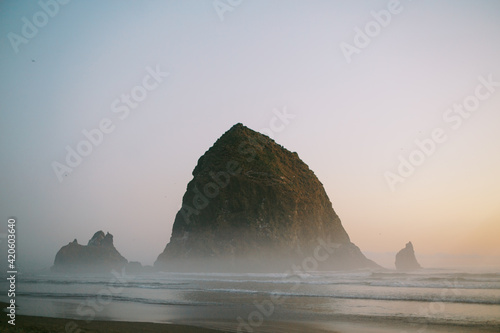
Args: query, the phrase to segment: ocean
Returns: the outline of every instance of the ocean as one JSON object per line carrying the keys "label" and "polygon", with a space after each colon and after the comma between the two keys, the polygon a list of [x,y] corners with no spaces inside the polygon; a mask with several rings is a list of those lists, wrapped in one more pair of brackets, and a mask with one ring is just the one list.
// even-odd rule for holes
{"label": "ocean", "polygon": [[[395,324],[406,329],[399,332],[424,332],[436,327],[442,327],[454,332],[461,328],[469,328],[473,331],[485,331],[500,332],[500,272],[465,272],[458,270],[440,270],[424,269],[419,271],[405,273],[393,271],[373,272],[369,271],[349,272],[311,272],[292,275],[287,274],[173,273],[161,273],[132,276],[119,271],[110,276],[19,275],[15,302],[19,305],[18,314],[55,317],[83,320],[109,320],[188,324],[229,330],[235,332],[302,332],[300,324],[308,324],[319,332],[336,331],[342,332],[343,323],[355,322],[369,326],[375,323]],[[0,286],[5,291],[6,283],[2,282]]]}

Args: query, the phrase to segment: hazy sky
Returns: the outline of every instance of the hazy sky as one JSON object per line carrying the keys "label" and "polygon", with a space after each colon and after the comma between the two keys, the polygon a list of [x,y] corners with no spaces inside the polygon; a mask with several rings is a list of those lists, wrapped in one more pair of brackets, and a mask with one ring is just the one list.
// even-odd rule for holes
{"label": "hazy sky", "polygon": [[[272,135],[277,142],[300,155],[320,179],[353,242],[372,256],[400,250],[410,239],[425,265],[439,265],[443,254],[493,255],[479,259],[500,266],[500,1],[427,1],[423,0],[379,1],[206,0],[188,1],[69,1],[66,5],[52,0],[32,1],[0,1],[0,232],[5,232],[8,216],[18,219],[18,264],[50,267],[58,249],[75,238],[83,244],[100,228],[115,235],[115,245],[125,258],[151,265],[169,240],[174,217],[197,160],[219,136],[237,122]],[[53,164],[66,165],[67,147],[89,153],[58,181]],[[86,146],[84,130],[94,133],[97,145]],[[275,122],[276,113],[290,113],[284,122]],[[106,132],[101,138],[90,130],[101,127]],[[401,158],[418,165],[410,171]],[[419,153],[416,139],[425,144]],[[393,190],[386,179],[391,172]]]}

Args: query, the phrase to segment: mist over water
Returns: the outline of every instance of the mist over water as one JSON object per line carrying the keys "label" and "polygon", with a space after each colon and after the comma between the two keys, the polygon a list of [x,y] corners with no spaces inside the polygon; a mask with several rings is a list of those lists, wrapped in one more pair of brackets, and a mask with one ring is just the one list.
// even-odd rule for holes
{"label": "mist over water", "polygon": [[[500,1],[423,1],[401,0],[347,1],[304,0],[300,1],[224,0],[190,1],[123,1],[5,0],[0,4],[0,301],[9,302],[6,271],[16,269],[15,300],[18,314],[74,319],[182,323],[239,332],[353,332],[343,329],[342,322],[364,324],[363,333],[376,324],[394,323],[398,333],[434,333],[433,326],[448,332],[500,332],[500,176],[500,66]],[[275,154],[252,155],[258,145],[245,145],[235,160],[221,148],[221,159],[199,170],[202,177],[188,190],[199,157],[235,123],[264,134],[302,160],[321,184],[320,191],[296,179],[296,166]],[[69,254],[68,259],[82,274],[50,273],[57,252],[76,238],[84,246],[96,230],[113,233],[115,249],[131,263],[129,272],[118,270],[105,275],[89,273],[97,266],[94,256],[86,266]],[[330,233],[313,228],[308,216],[290,219],[279,229],[268,223],[271,214],[280,225],[284,217],[308,211],[325,223],[324,207],[334,207],[336,228]],[[395,253],[411,240],[422,270],[407,272],[395,271]],[[335,257],[330,246],[317,252],[317,235],[343,243],[344,256]],[[229,212],[236,214],[232,222],[253,227],[255,238],[238,231],[215,237],[227,230]],[[15,262],[7,256],[14,246],[8,247],[8,219],[16,217]],[[169,240],[186,245],[175,248],[162,265],[153,265]],[[305,203],[321,193],[323,205],[305,207],[283,193],[301,194]],[[178,212],[191,212],[193,223],[175,224]],[[213,220],[221,225],[197,236],[195,230]],[[236,181],[240,174],[259,186],[246,188]],[[238,214],[256,211],[258,207],[270,208],[241,221]],[[281,186],[283,191],[267,196],[269,189]],[[108,261],[98,269],[111,269]],[[371,266],[364,256],[382,267]],[[232,187],[226,199],[221,192]],[[295,222],[296,230],[285,236]],[[264,234],[270,244],[260,243]]]}
{"label": "mist over water", "polygon": [[[492,255],[462,254],[446,254],[442,253],[432,254],[424,254],[419,251],[425,251],[425,248],[418,247],[416,251],[416,255],[419,263],[425,268],[446,269],[453,269],[461,271],[480,271],[478,272],[500,270],[498,264],[500,261],[500,256]],[[394,268],[396,252],[373,252],[363,251],[367,258],[373,260],[385,268],[392,269]]]}
{"label": "mist over water", "polygon": [[242,333],[244,324],[264,332],[272,332],[280,322],[296,322],[306,324],[322,325],[326,328],[335,329],[336,322],[355,319],[360,322],[379,321],[390,321],[396,323],[411,323],[421,328],[431,324],[482,329],[500,329],[500,271],[467,272],[458,270],[424,269],[416,272],[376,271],[336,272],[267,273],[161,273],[133,276],[115,272],[115,276],[24,275],[20,278],[18,298],[20,314],[58,317],[88,320],[117,320],[155,322],[200,323],[205,326],[237,329],[239,324]]}

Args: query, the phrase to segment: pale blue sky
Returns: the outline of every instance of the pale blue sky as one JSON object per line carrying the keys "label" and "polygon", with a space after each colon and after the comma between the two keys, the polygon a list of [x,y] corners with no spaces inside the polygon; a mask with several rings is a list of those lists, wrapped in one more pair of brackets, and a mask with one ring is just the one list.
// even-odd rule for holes
{"label": "pale blue sky", "polygon": [[[447,109],[474,93],[480,75],[500,82],[500,1],[400,1],[401,10],[348,65],[339,46],[343,42],[353,44],[355,26],[363,29],[373,18],[369,12],[387,9],[388,1],[272,1],[246,0],[220,19],[211,1],[72,1],[63,6],[16,54],[7,36],[10,32],[22,35],[23,16],[30,20],[42,9],[36,1],[0,1],[0,218],[17,217],[21,263],[50,267],[57,249],[76,238],[84,244],[99,228],[114,234],[116,247],[127,259],[152,264],[169,240],[173,220],[196,162],[221,134],[239,121],[256,131],[268,127],[276,109],[285,109],[296,117],[274,139],[301,157],[319,177],[353,242],[366,252],[396,252],[409,240],[425,255],[440,253],[500,254],[497,237],[500,232],[500,130],[500,86],[457,131],[441,119]],[[396,171],[399,153],[406,157],[415,149],[414,139],[427,139],[434,128],[444,127],[449,139],[392,193],[383,174]],[[51,167],[53,161],[64,163],[66,145],[75,148],[84,137],[81,130],[95,128],[103,118],[109,118],[116,127],[60,184]],[[112,102],[142,83],[148,69],[158,67],[170,74],[122,121],[111,109]]]}

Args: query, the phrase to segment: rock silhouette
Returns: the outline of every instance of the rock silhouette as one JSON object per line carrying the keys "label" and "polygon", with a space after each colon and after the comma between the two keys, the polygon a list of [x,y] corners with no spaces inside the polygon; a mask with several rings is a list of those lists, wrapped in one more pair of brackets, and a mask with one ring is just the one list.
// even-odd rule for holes
{"label": "rock silhouette", "polygon": [[295,152],[291,152],[268,137],[237,123],[219,138],[211,148],[199,159],[182,200],[182,206],[175,218],[170,241],[155,263],[156,267],[162,270],[190,270],[201,271],[224,270],[239,270],[246,271],[267,270],[282,271],[295,263],[310,270],[321,269],[353,269],[378,266],[362,254],[359,248],[351,242],[320,181]]}
{"label": "rock silhouette", "polygon": [[97,231],[89,241],[87,245],[79,245],[76,239],[60,249],[56,255],[54,263],[51,269],[55,272],[111,272],[113,269],[118,270],[124,267],[128,262],[116,249],[113,244],[113,236],[109,233],[106,234],[102,231]]}
{"label": "rock silhouette", "polygon": [[412,243],[408,242],[405,247],[396,254],[395,266],[397,270],[416,270],[421,268],[420,264],[417,261]]}

